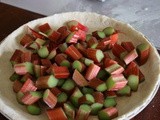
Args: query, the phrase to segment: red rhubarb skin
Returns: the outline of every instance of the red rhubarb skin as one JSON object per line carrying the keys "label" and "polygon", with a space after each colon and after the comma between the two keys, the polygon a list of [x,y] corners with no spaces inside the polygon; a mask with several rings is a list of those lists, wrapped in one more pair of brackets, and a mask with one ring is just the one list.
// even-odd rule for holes
{"label": "red rhubarb skin", "polygon": [[93,96],[95,100],[95,103],[99,103],[103,104],[104,102],[104,96],[102,92],[95,92],[94,91]]}
{"label": "red rhubarb skin", "polygon": [[90,87],[95,89],[100,85],[104,83],[105,82],[97,78],[93,78],[93,79],[89,81],[89,85]]}
{"label": "red rhubarb skin", "polygon": [[31,80],[29,77],[23,85],[20,91],[23,93],[25,93],[29,91],[36,91],[37,89],[37,88],[34,84],[32,80]]}
{"label": "red rhubarb skin", "polygon": [[30,29],[28,29],[31,33],[34,38],[37,38],[44,39],[45,37],[37,32],[37,31],[34,30],[29,27],[28,28]]}
{"label": "red rhubarb skin", "polygon": [[26,48],[27,47],[34,41],[34,38],[27,34],[26,34],[21,38],[20,43],[21,45]]}
{"label": "red rhubarb skin", "polygon": [[31,62],[31,57],[32,53],[30,52],[23,52],[21,56],[21,60],[22,64],[24,62]]}
{"label": "red rhubarb skin", "polygon": [[88,40],[87,44],[90,48],[92,45],[97,43],[98,45],[98,42],[96,38],[95,37],[91,37],[89,41]]}
{"label": "red rhubarb skin", "polygon": [[24,53],[20,50],[16,49],[11,58],[10,57],[10,61],[15,61],[13,62],[20,63],[21,61],[21,55]]}
{"label": "red rhubarb skin", "polygon": [[14,65],[14,71],[19,75],[24,75],[28,72],[25,65],[23,64],[21,65]]}
{"label": "red rhubarb skin", "polygon": [[147,61],[149,57],[150,51],[150,49],[146,49],[148,50],[143,51],[140,53],[139,54],[137,60],[138,65],[140,65],[140,66],[145,64]]}
{"label": "red rhubarb skin", "polygon": [[41,98],[37,96],[33,96],[28,92],[22,97],[22,101],[21,99],[22,103],[24,103],[26,105],[30,105],[35,103],[36,102]]}
{"label": "red rhubarb skin", "polygon": [[57,96],[62,92],[56,87],[52,88],[49,90],[56,96]]}
{"label": "red rhubarb skin", "polygon": [[64,112],[62,108],[60,106],[59,108],[51,109],[47,110],[46,112],[49,119],[50,120],[68,120],[67,117]]}
{"label": "red rhubarb skin", "polygon": [[70,45],[65,51],[65,53],[69,55],[72,59],[77,60],[81,58],[82,58],[82,54],[77,50],[78,49],[73,46],[75,45]]}
{"label": "red rhubarb skin", "polygon": [[52,68],[52,72],[56,78],[68,78],[70,74],[70,73],[67,67],[63,66],[53,66]]}
{"label": "red rhubarb skin", "polygon": [[[77,21],[76,20],[77,24],[75,25],[69,26],[70,31],[76,31],[80,29],[86,32],[88,31],[88,27],[82,24]],[[74,19],[73,21],[75,21]],[[70,20],[70,22],[71,22],[71,21]]]}
{"label": "red rhubarb skin", "polygon": [[107,50],[109,45],[111,41],[110,39],[106,38],[105,38],[100,41],[99,42],[96,48],[97,49],[99,49],[103,51]]}
{"label": "red rhubarb skin", "polygon": [[45,98],[43,98],[43,100],[49,107],[53,109],[56,105],[57,103],[57,98],[48,88],[47,94],[49,95]]}
{"label": "red rhubarb skin", "polygon": [[62,34],[56,31],[54,31],[51,33],[52,34],[47,37],[52,41],[56,43],[60,37],[61,35]]}
{"label": "red rhubarb skin", "polygon": [[43,66],[50,67],[52,64],[50,60],[48,59],[41,59],[41,62]]}
{"label": "red rhubarb skin", "polygon": [[82,111],[82,110],[79,109],[76,116],[75,120],[87,120],[89,116],[90,112],[87,113]]}
{"label": "red rhubarb skin", "polygon": [[135,48],[132,42],[123,42],[122,41],[121,46],[129,52],[130,52],[135,49]]}
{"label": "red rhubarb skin", "polygon": [[82,41],[85,41],[86,39],[86,32],[82,31],[84,30],[79,29],[76,33],[79,37],[78,39]]}
{"label": "red rhubarb skin", "polygon": [[111,45],[115,45],[113,44],[117,43],[118,39],[118,33],[115,33],[111,35],[110,38],[111,42],[110,40]]}
{"label": "red rhubarb skin", "polygon": [[77,43],[76,49],[77,48],[84,56],[88,56],[87,55],[86,49],[87,50],[81,43]]}
{"label": "red rhubarb skin", "polygon": [[116,43],[116,45],[115,43],[112,49],[112,53],[117,57],[120,58],[120,55],[124,52],[126,52],[126,50],[120,45]]}
{"label": "red rhubarb skin", "polygon": [[40,63],[40,58],[38,54],[32,54],[31,57],[31,62],[34,64],[39,65]]}
{"label": "red rhubarb skin", "polygon": [[90,64],[90,66],[89,66],[85,75],[85,78],[89,81],[96,77],[100,69],[100,67],[95,64]]}
{"label": "red rhubarb skin", "polygon": [[66,60],[66,56],[65,58],[64,54],[57,54],[55,57],[55,61],[59,66],[62,62],[62,61]]}
{"label": "red rhubarb skin", "polygon": [[17,93],[18,92],[22,89],[20,88],[24,85],[20,82],[21,81],[15,80],[13,84],[13,91]]}
{"label": "red rhubarb skin", "polygon": [[50,30],[51,30],[51,28],[48,23],[44,23],[46,24],[41,25],[38,27],[41,32],[45,33]]}
{"label": "red rhubarb skin", "polygon": [[82,86],[81,87],[89,85],[88,84],[88,82],[87,81],[80,72],[75,69],[73,74],[72,78],[78,86]]}

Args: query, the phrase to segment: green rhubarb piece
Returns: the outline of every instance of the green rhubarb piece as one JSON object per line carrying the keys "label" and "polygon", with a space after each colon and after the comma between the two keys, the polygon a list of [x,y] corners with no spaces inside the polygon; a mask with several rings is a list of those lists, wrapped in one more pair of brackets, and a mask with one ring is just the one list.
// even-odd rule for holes
{"label": "green rhubarb piece", "polygon": [[46,41],[42,39],[38,38],[34,41],[37,43],[41,46],[45,44]]}
{"label": "green rhubarb piece", "polygon": [[75,34],[73,31],[72,33],[70,33],[66,39],[66,43],[70,43],[70,41]]}
{"label": "green rhubarb piece", "polygon": [[18,102],[18,103],[23,104],[21,100],[24,95],[24,93],[20,91],[16,94],[16,98]]}
{"label": "green rhubarb piece", "polygon": [[106,91],[107,90],[107,86],[106,83],[101,83],[103,84],[98,85],[96,88],[97,91],[102,92]]}
{"label": "green rhubarb piece", "polygon": [[65,52],[65,51],[68,47],[67,43],[62,43],[64,44],[60,44],[59,47],[59,48],[61,52]]}
{"label": "green rhubarb piece", "polygon": [[65,66],[69,68],[70,66],[70,62],[67,60],[63,60],[60,64],[60,66]]}
{"label": "green rhubarb piece", "polygon": [[67,79],[62,86],[62,89],[67,90],[65,91],[69,91],[72,90],[75,86],[75,84],[73,80],[71,79]]}
{"label": "green rhubarb piece", "polygon": [[125,87],[117,91],[117,95],[124,96],[129,96],[131,94],[131,90],[130,86],[126,85]]}
{"label": "green rhubarb piece", "polygon": [[65,81],[65,79],[58,79],[58,83],[57,86],[60,87],[62,86]]}
{"label": "green rhubarb piece", "polygon": [[40,77],[41,70],[41,66],[39,65],[34,65],[34,70],[35,76],[36,78]]}
{"label": "green rhubarb piece", "polygon": [[87,34],[86,36],[86,40],[87,42],[91,39],[92,35],[91,34]]}
{"label": "green rhubarb piece", "polygon": [[41,109],[38,105],[32,104],[34,105],[28,105],[27,108],[28,113],[32,114],[33,115],[37,115],[41,114]]}
{"label": "green rhubarb piece", "polygon": [[86,104],[82,104],[79,108],[78,113],[78,118],[76,117],[77,120],[85,120],[86,119],[86,115],[87,117],[91,111],[91,107],[90,106]]}
{"label": "green rhubarb piece", "polygon": [[20,75],[19,75],[15,73],[13,73],[10,77],[9,79],[13,82],[16,80],[19,80],[20,79]]}
{"label": "green rhubarb piece", "polygon": [[72,120],[74,120],[75,114],[75,109],[73,105],[69,102],[63,104],[64,111],[67,116],[68,117]]}
{"label": "green rhubarb piece", "polygon": [[82,89],[82,93],[85,94],[93,94],[94,93],[94,89],[87,87],[83,87]]}
{"label": "green rhubarb piece", "polygon": [[115,31],[116,30],[112,27],[107,27],[102,31],[104,32],[106,36],[108,36],[112,35]]}
{"label": "green rhubarb piece", "polygon": [[95,49],[97,47],[98,43],[95,43],[91,45],[90,48],[94,48]]}
{"label": "green rhubarb piece", "polygon": [[33,43],[29,45],[29,47],[35,50],[39,49],[39,45],[35,42],[33,42]]}
{"label": "green rhubarb piece", "polygon": [[94,97],[90,94],[85,94],[86,101],[84,101],[84,104],[93,104],[95,101]]}
{"label": "green rhubarb piece", "polygon": [[82,72],[83,67],[81,62],[77,60],[75,60],[72,64],[73,69],[76,69],[80,72]]}
{"label": "green rhubarb piece", "polygon": [[42,46],[38,51],[38,55],[42,58],[46,58],[49,54],[49,52],[46,46]]}
{"label": "green rhubarb piece", "polygon": [[56,56],[57,53],[56,50],[52,50],[49,54],[47,58],[51,60],[52,59]]}
{"label": "green rhubarb piece", "polygon": [[136,48],[138,52],[142,52],[149,49],[150,48],[149,44],[145,43],[140,43],[142,44],[139,44]]}
{"label": "green rhubarb piece", "polygon": [[105,33],[102,31],[97,31],[97,33],[98,37],[102,39],[106,37]]}
{"label": "green rhubarb piece", "polygon": [[97,75],[97,79],[98,78],[102,80],[104,80],[108,79],[108,78],[110,75],[107,71],[103,69],[104,70],[100,70]]}
{"label": "green rhubarb piece", "polygon": [[120,65],[115,63],[115,64],[112,65],[104,69],[107,71],[107,72],[111,74],[113,72],[121,67]]}
{"label": "green rhubarb piece", "polygon": [[70,95],[70,99],[72,103],[75,107],[78,107],[79,106],[78,101],[79,98],[83,96],[82,92],[78,89],[80,88],[75,88],[75,89],[71,96]]}
{"label": "green rhubarb piece", "polygon": [[58,79],[56,78],[52,75],[51,74],[48,80],[48,86],[49,88],[53,88],[53,87],[57,86],[58,82]]}
{"label": "green rhubarb piece", "polygon": [[109,90],[115,85],[115,81],[114,81],[112,76],[111,76],[106,80],[107,90]]}
{"label": "green rhubarb piece", "polygon": [[27,68],[28,73],[33,74],[34,74],[33,69],[33,64],[30,62],[25,62],[26,70]]}
{"label": "green rhubarb piece", "polygon": [[93,63],[94,63],[94,61],[90,59],[86,58],[84,58],[84,63],[87,67],[88,66]]}
{"label": "green rhubarb piece", "polygon": [[104,104],[98,103],[93,103],[91,106],[91,110],[92,108],[91,113],[93,115],[97,115],[100,110],[102,109],[103,105]]}
{"label": "green rhubarb piece", "polygon": [[132,91],[137,91],[139,83],[139,77],[136,75],[129,75],[128,79],[126,80],[128,80],[128,84],[130,87]]}
{"label": "green rhubarb piece", "polygon": [[30,94],[33,96],[37,97],[42,98],[42,93],[39,91],[30,91]]}
{"label": "green rhubarb piece", "polygon": [[98,112],[98,116],[99,120],[111,120],[111,119],[107,113],[102,110]]}
{"label": "green rhubarb piece", "polygon": [[61,103],[66,102],[68,97],[66,93],[65,92],[61,92],[63,93],[58,94],[57,98],[57,102]]}
{"label": "green rhubarb piece", "polygon": [[117,103],[116,102],[115,98],[106,98],[104,101],[104,107],[111,107],[116,106]]}
{"label": "green rhubarb piece", "polygon": [[104,57],[104,55],[102,51],[98,49],[96,53],[96,57],[98,62],[102,62],[101,61]]}
{"label": "green rhubarb piece", "polygon": [[124,53],[123,51],[120,55],[120,59],[123,60],[124,58],[128,53],[126,50]]}

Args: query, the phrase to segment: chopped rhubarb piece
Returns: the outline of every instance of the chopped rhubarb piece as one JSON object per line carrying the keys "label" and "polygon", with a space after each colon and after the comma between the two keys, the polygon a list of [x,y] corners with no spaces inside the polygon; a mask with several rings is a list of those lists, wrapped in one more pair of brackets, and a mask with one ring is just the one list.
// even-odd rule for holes
{"label": "chopped rhubarb piece", "polygon": [[89,104],[90,105],[94,103],[95,102],[94,97],[90,94],[85,94],[85,95],[79,98],[78,101],[79,104]]}
{"label": "chopped rhubarb piece", "polygon": [[82,58],[81,61],[87,66],[91,66],[89,65],[94,63],[94,61],[93,60],[86,58]]}
{"label": "chopped rhubarb piece", "polygon": [[24,83],[25,82],[29,79],[31,79],[32,81],[33,77],[28,73],[24,75],[23,76],[20,80],[20,81]]}
{"label": "chopped rhubarb piece", "polygon": [[107,80],[106,83],[108,91],[116,91],[122,89],[124,86],[125,88],[125,86],[127,83],[128,82],[122,74],[113,74],[115,75],[111,75]]}
{"label": "chopped rhubarb piece", "polygon": [[78,51],[76,47],[73,46],[75,45],[70,45],[65,51],[65,53],[69,55],[72,59],[77,60],[81,58],[82,58],[82,54]]}
{"label": "chopped rhubarb piece", "polygon": [[92,59],[93,61],[98,63],[101,62],[101,61],[104,57],[104,55],[102,51],[98,49],[88,48],[87,50],[87,54],[88,58]]}
{"label": "chopped rhubarb piece", "polygon": [[113,45],[114,47],[115,43],[117,43],[118,39],[118,33],[115,33],[111,35],[110,38],[110,43],[112,47]]}
{"label": "chopped rhubarb piece", "polygon": [[60,87],[62,86],[65,81],[65,79],[59,79],[58,82],[57,86]]}
{"label": "chopped rhubarb piece", "polygon": [[24,51],[21,55],[21,60],[22,64],[24,62],[31,62],[31,57],[32,53],[29,51],[25,52]]}
{"label": "chopped rhubarb piece", "polygon": [[55,57],[55,61],[58,65],[68,67],[69,69],[70,65],[70,62],[66,59],[67,57],[67,55],[62,53],[61,54],[57,54]]}
{"label": "chopped rhubarb piece", "polygon": [[16,64],[21,62],[21,55],[24,53],[20,50],[16,49],[12,56],[11,55],[10,61],[12,65]]}
{"label": "chopped rhubarb piece", "polygon": [[41,59],[41,64],[44,66],[48,67],[52,65],[51,61],[48,59]]}
{"label": "chopped rhubarb piece", "polygon": [[42,98],[42,96],[41,92],[35,91],[29,91],[31,92],[27,92],[22,98],[22,103],[26,105],[30,105],[35,103],[36,102],[41,98]]}
{"label": "chopped rhubarb piece", "polygon": [[131,90],[130,86],[126,85],[125,87],[117,91],[116,94],[119,96],[130,96],[131,94]]}
{"label": "chopped rhubarb piece", "polygon": [[93,96],[95,100],[95,103],[99,103],[103,104],[104,100],[104,96],[102,92],[95,92],[94,91]]}
{"label": "chopped rhubarb piece", "polygon": [[77,43],[76,46],[76,47],[83,55],[87,56],[86,49],[81,43]]}
{"label": "chopped rhubarb piece", "polygon": [[[98,120],[98,118],[97,114],[95,115],[89,115],[88,119],[86,120]],[[92,112],[91,111],[91,113],[92,113]]]}
{"label": "chopped rhubarb piece", "polygon": [[66,103],[65,102],[63,106],[65,113],[69,119],[74,120],[75,116],[75,109],[73,105],[69,102]]}
{"label": "chopped rhubarb piece", "polygon": [[47,111],[47,115],[49,119],[50,120],[68,120],[67,117],[64,112],[62,108],[60,106],[59,108],[51,109],[47,110],[46,113]]}
{"label": "chopped rhubarb piece", "polygon": [[72,21],[67,22],[67,26],[68,26],[70,31],[76,31],[80,29],[86,32],[88,31],[88,30],[87,26],[86,26],[75,20],[70,20]]}
{"label": "chopped rhubarb piece", "polygon": [[55,87],[58,83],[58,79],[56,79],[53,75],[49,75],[47,76],[43,76],[38,78],[36,82],[36,87],[37,85],[38,89],[42,89],[51,88]]}
{"label": "chopped rhubarb piece", "polygon": [[60,44],[61,43],[65,42],[66,38],[70,35],[71,32],[67,30],[62,33],[61,34],[61,35],[58,41],[56,42]]}
{"label": "chopped rhubarb piece", "polygon": [[89,85],[90,87],[95,89],[96,90],[100,92],[103,92],[107,90],[107,87],[105,82],[97,78],[93,78],[90,82],[89,80]]}
{"label": "chopped rhubarb piece", "polygon": [[87,43],[90,48],[96,48],[98,44],[98,42],[96,38],[94,37],[90,38],[90,39]]}
{"label": "chopped rhubarb piece", "polygon": [[19,80],[20,79],[20,75],[19,75],[15,73],[13,73],[10,77],[9,79],[12,81]]}
{"label": "chopped rhubarb piece", "polygon": [[114,45],[112,49],[112,53],[117,57],[121,59],[123,59],[127,53],[127,52],[122,46],[118,44],[114,44]]}
{"label": "chopped rhubarb piece", "polygon": [[104,57],[105,58],[110,58],[111,60],[111,58],[108,52],[106,50],[104,53],[103,51]]}
{"label": "chopped rhubarb piece", "polygon": [[35,75],[37,78],[41,76],[44,76],[46,74],[45,70],[46,72],[47,68],[46,66],[34,65],[34,71]]}
{"label": "chopped rhubarb piece", "polygon": [[62,93],[58,94],[57,99],[58,104],[59,103],[63,103],[67,101],[68,97],[66,93],[64,92],[60,92]]}
{"label": "chopped rhubarb piece", "polygon": [[122,41],[121,46],[129,52],[130,52],[135,49],[135,48],[132,42],[123,42]]}
{"label": "chopped rhubarb piece", "polygon": [[98,116],[99,120],[110,120],[118,116],[118,110],[114,107],[109,107],[104,109],[100,111],[99,110]]}
{"label": "chopped rhubarb piece", "polygon": [[112,107],[116,106],[117,102],[116,104],[116,101],[114,97],[113,98],[109,98],[107,97],[104,101],[104,107],[109,108],[107,107]]}
{"label": "chopped rhubarb piece", "polygon": [[57,96],[62,92],[56,87],[54,87],[49,90],[56,96]]}
{"label": "chopped rhubarb piece", "polygon": [[56,43],[59,39],[61,35],[62,34],[56,31],[52,31],[50,34],[49,36],[48,34],[48,38],[52,41]]}
{"label": "chopped rhubarb piece", "polygon": [[76,34],[79,35],[79,40],[84,41],[86,40],[86,32],[84,32],[84,31],[79,29]]}
{"label": "chopped rhubarb piece", "polygon": [[91,107],[89,105],[83,104],[79,107],[75,120],[87,120],[89,115],[91,111]]}
{"label": "chopped rhubarb piece", "polygon": [[112,35],[115,31],[116,30],[112,27],[107,27],[102,31],[104,32],[106,36],[108,36]]}
{"label": "chopped rhubarb piece", "polygon": [[143,82],[145,80],[145,76],[144,75],[139,68],[139,83]]}
{"label": "chopped rhubarb piece", "polygon": [[86,66],[81,62],[77,60],[75,60],[72,64],[72,68],[75,69],[76,69],[80,72],[83,72],[85,70]]}
{"label": "chopped rhubarb piece", "polygon": [[13,84],[13,91],[17,93],[18,92],[22,89],[20,88],[24,85],[20,82],[21,81],[15,80]]}
{"label": "chopped rhubarb piece", "polygon": [[23,99],[24,93],[20,91],[16,93],[16,98],[18,103],[23,104],[22,101],[22,97]]}
{"label": "chopped rhubarb piece", "polygon": [[115,60],[118,64],[124,68],[126,68],[126,65],[124,61],[116,57],[115,57],[114,61]]}
{"label": "chopped rhubarb piece", "polygon": [[53,49],[49,54],[47,58],[51,60],[52,59],[56,56],[57,52],[56,49]]}
{"label": "chopped rhubarb piece", "polygon": [[67,43],[62,43],[64,44],[60,44],[58,48],[59,48],[61,52],[65,52],[65,50],[66,50],[68,46]]}
{"label": "chopped rhubarb piece", "polygon": [[74,89],[75,85],[74,81],[71,79],[67,79],[63,84],[61,88],[66,91],[70,91]]}
{"label": "chopped rhubarb piece", "polygon": [[21,38],[20,43],[21,45],[26,48],[34,41],[34,38],[27,34],[26,34]]}
{"label": "chopped rhubarb piece", "polygon": [[79,38],[79,34],[78,36],[77,32],[71,32],[66,39],[66,43],[77,43],[77,42]]}
{"label": "chopped rhubarb piece", "polygon": [[67,31],[67,26],[63,26],[59,28],[58,27],[57,32],[61,33],[65,33],[63,32]]}
{"label": "chopped rhubarb piece", "polygon": [[128,64],[134,60],[138,57],[138,55],[135,49],[133,50],[126,55],[123,59],[126,64]]}
{"label": "chopped rhubarb piece", "polygon": [[31,58],[31,62],[34,64],[40,64],[40,59],[39,55],[34,53],[35,54],[32,54]]}
{"label": "chopped rhubarb piece", "polygon": [[49,24],[47,23],[45,23],[43,24],[38,27],[41,32],[46,33],[50,30],[51,30],[51,28]]}
{"label": "chopped rhubarb piece", "polygon": [[135,75],[131,74],[133,75],[129,75],[127,79],[128,80],[128,84],[130,87],[132,91],[137,91],[139,83],[139,76]]}
{"label": "chopped rhubarb piece", "polygon": [[68,78],[70,74],[68,68],[64,66],[53,66],[51,72],[52,73],[54,74],[55,78]]}
{"label": "chopped rhubarb piece", "polygon": [[97,77],[98,78],[102,80],[106,80],[110,75],[106,70],[102,69],[98,72]]}
{"label": "chopped rhubarb piece", "polygon": [[93,89],[89,87],[83,87],[82,89],[82,93],[85,94],[93,94],[94,93],[94,89]]}
{"label": "chopped rhubarb piece", "polygon": [[47,47],[45,46],[42,47],[37,51],[39,56],[42,58],[46,58],[49,54],[49,51]]}
{"label": "chopped rhubarb piece", "polygon": [[86,37],[86,42],[88,42],[93,36],[91,34],[87,34]]}
{"label": "chopped rhubarb piece", "polygon": [[86,79],[84,77],[79,71],[75,69],[73,74],[72,78],[75,82],[77,85],[81,86],[81,87],[89,85],[88,84],[88,83]]}
{"label": "chopped rhubarb piece", "polygon": [[[105,91],[104,94],[104,96],[109,98],[113,98],[117,97],[116,92],[114,91]],[[122,89],[123,89],[123,88],[122,87]]]}
{"label": "chopped rhubarb piece", "polygon": [[43,39],[45,37],[43,35],[38,33],[38,32],[34,30],[29,27],[28,26],[28,30],[34,38],[38,38]]}
{"label": "chopped rhubarb piece", "polygon": [[28,113],[32,114],[33,115],[37,115],[41,114],[41,110],[40,106],[39,106],[36,104],[31,104],[33,105],[28,105],[27,108]]}
{"label": "chopped rhubarb piece", "polygon": [[57,97],[48,89],[46,89],[43,94],[43,100],[49,107],[53,109],[57,103]]}
{"label": "chopped rhubarb piece", "polygon": [[29,91],[36,91],[37,90],[37,86],[36,88],[32,80],[28,78],[21,88],[21,90],[20,91],[24,93],[28,92]]}
{"label": "chopped rhubarb piece", "polygon": [[140,71],[136,63],[135,62],[131,62],[127,67],[124,72],[124,74],[127,78],[129,75],[135,75],[139,76],[139,73]]}
{"label": "chopped rhubarb piece", "polygon": [[[97,115],[100,110],[102,109],[103,105],[104,104],[98,103],[93,103],[91,106],[91,114],[93,115]],[[97,117],[97,119],[98,119],[98,118]],[[93,119],[92,118],[92,120],[93,120]]]}
{"label": "chopped rhubarb piece", "polygon": [[100,67],[95,64],[90,64],[90,65],[87,69],[85,76],[86,79],[90,81],[91,80],[96,77],[100,69]]}
{"label": "chopped rhubarb piece", "polygon": [[105,33],[102,31],[95,31],[93,32],[92,33],[93,37],[96,37],[98,39],[102,39],[106,37]]}
{"label": "chopped rhubarb piece", "polygon": [[54,41],[48,41],[45,46],[46,47],[48,48],[49,53],[54,50],[58,48],[58,44],[53,42]]}
{"label": "chopped rhubarb piece", "polygon": [[109,45],[111,40],[109,38],[105,38],[100,41],[99,42],[96,48],[97,49],[99,49],[103,51],[107,49],[108,49],[108,45]]}
{"label": "chopped rhubarb piece", "polygon": [[137,61],[139,65],[142,65],[146,63],[149,57],[150,52],[150,48],[149,44],[145,43],[143,43],[141,44],[136,47],[138,55]]}
{"label": "chopped rhubarb piece", "polygon": [[76,87],[73,92],[71,96],[70,95],[70,100],[75,107],[78,107],[79,106],[78,101],[78,99],[82,97],[83,95],[81,91],[80,91],[78,87]]}

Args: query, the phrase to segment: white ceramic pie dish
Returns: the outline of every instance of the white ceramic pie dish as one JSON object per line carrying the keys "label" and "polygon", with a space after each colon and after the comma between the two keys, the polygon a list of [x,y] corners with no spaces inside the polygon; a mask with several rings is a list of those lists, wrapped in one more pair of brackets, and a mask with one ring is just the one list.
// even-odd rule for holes
{"label": "white ceramic pie dish", "polygon": [[17,103],[15,94],[12,89],[12,82],[8,79],[13,72],[13,70],[9,61],[9,60],[15,49],[24,49],[18,44],[18,40],[25,34],[27,30],[27,26],[36,29],[36,26],[48,22],[52,28],[56,29],[64,24],[68,21],[74,19],[88,26],[90,31],[88,32],[92,32],[96,30],[101,30],[107,26],[112,26],[116,29],[124,33],[119,36],[120,41],[132,41],[135,46],[141,43],[148,43],[151,47],[151,51],[150,56],[146,64],[139,68],[144,73],[146,80],[140,84],[137,92],[132,93],[131,97],[121,97],[117,99],[117,107],[119,112],[119,116],[115,119],[123,120],[127,120],[132,118],[145,108],[148,105],[155,95],[159,87],[160,79],[160,58],[154,46],[146,39],[144,35],[137,31],[131,26],[127,24],[105,16],[98,14],[94,13],[82,12],[70,12],[68,13],[63,13],[35,20],[25,24],[13,32],[7,37],[4,40],[0,45],[0,82],[1,80],[0,87],[0,112],[5,115],[8,119],[13,120],[46,120],[48,119],[44,111],[43,114],[36,116],[31,115],[26,112],[26,107],[23,106]]}

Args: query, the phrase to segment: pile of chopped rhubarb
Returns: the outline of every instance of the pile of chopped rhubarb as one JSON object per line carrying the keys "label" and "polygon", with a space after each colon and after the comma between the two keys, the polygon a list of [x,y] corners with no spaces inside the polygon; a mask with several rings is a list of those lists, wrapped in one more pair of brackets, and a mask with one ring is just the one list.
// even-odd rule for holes
{"label": "pile of chopped rhubarb", "polygon": [[73,20],[66,23],[66,26],[63,26],[55,30],[47,23],[38,26],[37,30],[28,27],[28,31],[19,41],[22,46],[28,50],[24,51],[16,49],[10,60],[15,72],[11,75],[10,80],[13,81],[13,89],[16,94],[17,100],[19,103],[26,106],[28,112],[33,115],[40,115],[43,107],[44,107],[49,120],[91,120],[95,118],[102,120],[109,120],[118,116],[118,111],[116,107],[116,97],[121,96],[130,96],[132,91],[133,92],[137,91],[139,84],[145,80],[145,77],[138,66],[144,65],[149,57],[150,47],[147,43],[142,43],[135,47],[132,42],[122,42],[117,44],[119,32],[112,27],[107,27],[103,30],[97,30],[88,35],[88,27],[75,20]]}

